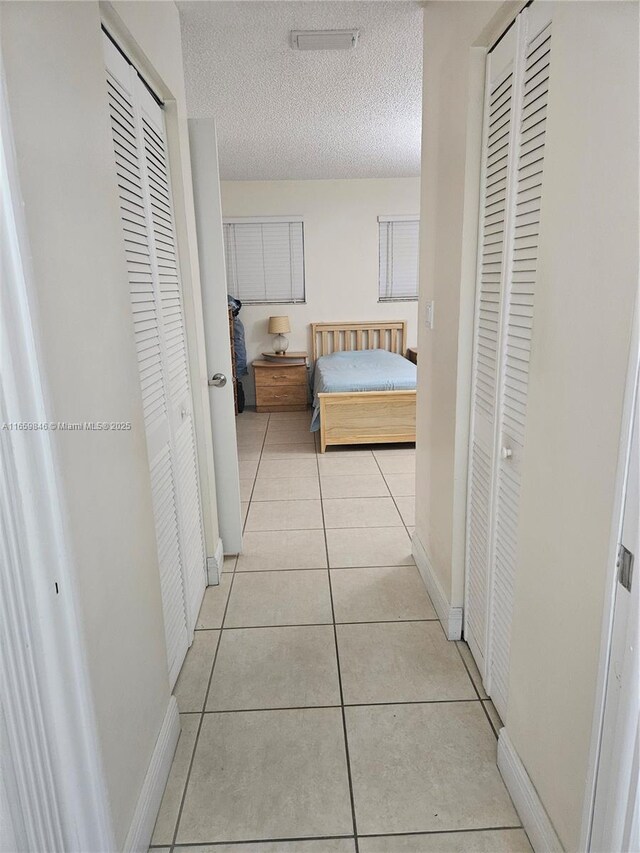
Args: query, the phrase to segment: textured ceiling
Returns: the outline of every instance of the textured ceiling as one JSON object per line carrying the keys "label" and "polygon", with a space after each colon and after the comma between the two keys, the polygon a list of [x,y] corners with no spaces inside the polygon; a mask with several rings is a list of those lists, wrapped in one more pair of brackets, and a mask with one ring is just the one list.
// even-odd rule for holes
{"label": "textured ceiling", "polygon": [[[341,2],[337,0],[274,0],[270,2],[201,0],[178,3],[181,18],[189,116],[217,118],[221,174],[224,179],[247,180],[418,176],[420,168],[422,36],[422,9],[418,3],[401,0]],[[337,29],[358,28],[361,34],[357,49],[345,51],[296,51],[288,46],[291,29]]]}

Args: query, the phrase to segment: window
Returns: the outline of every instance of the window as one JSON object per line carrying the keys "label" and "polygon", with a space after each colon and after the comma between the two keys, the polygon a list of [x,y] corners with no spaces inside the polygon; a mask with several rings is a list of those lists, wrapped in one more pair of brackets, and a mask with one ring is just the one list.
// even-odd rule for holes
{"label": "window", "polygon": [[265,217],[261,218],[236,218],[223,221],[228,294],[247,304],[272,303],[301,303],[305,302],[303,221],[301,217]]}
{"label": "window", "polygon": [[414,300],[418,299],[418,256],[419,218],[415,216],[397,216],[393,217],[379,217],[379,302],[391,301]]}

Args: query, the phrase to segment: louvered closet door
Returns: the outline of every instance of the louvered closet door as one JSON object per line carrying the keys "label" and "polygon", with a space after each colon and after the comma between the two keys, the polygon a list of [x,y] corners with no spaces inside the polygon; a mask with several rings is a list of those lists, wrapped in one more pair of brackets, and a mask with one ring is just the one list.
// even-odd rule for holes
{"label": "louvered closet door", "polygon": [[497,395],[500,372],[500,336],[504,290],[506,214],[509,155],[511,144],[513,101],[515,34],[512,30],[488,59],[483,156],[483,177],[484,189],[481,216],[480,254],[476,306],[476,322],[472,398],[472,424],[470,450],[470,469],[467,510],[467,526],[465,635],[484,677],[488,625],[489,569],[491,557],[491,527],[494,474]]}
{"label": "louvered closet door", "polygon": [[196,455],[188,374],[183,312],[175,242],[162,111],[147,90],[135,70],[105,36],[104,43],[110,111],[118,187],[143,404],[157,544],[170,681],[173,686],[182,665],[192,635],[205,584],[205,562]]}
{"label": "louvered closet door", "polygon": [[205,587],[206,563],[192,406],[182,295],[176,244],[165,129],[163,112],[140,80],[139,91],[145,171],[148,182],[152,251],[156,263],[161,327],[165,358],[165,378],[168,391],[169,410],[175,449],[174,467],[178,488],[178,504],[184,574],[185,599],[189,624],[195,626]]}
{"label": "louvered closet door", "polygon": [[516,24],[488,56],[485,141],[483,147],[483,194],[481,252],[478,277],[470,467],[467,516],[467,577],[465,635],[481,671],[486,688],[504,720],[507,712],[510,643],[514,584],[517,571],[519,504],[522,459],[525,447],[527,397],[541,213],[546,112],[549,83],[550,26],[544,4],[534,3],[518,17]]}
{"label": "louvered closet door", "polygon": [[121,214],[143,406],[157,544],[168,662],[171,684],[175,682],[189,645],[183,588],[177,497],[172,447],[169,397],[164,375],[160,301],[158,296],[152,246],[151,226],[146,198],[143,152],[139,143],[139,111],[136,95],[138,81],[134,70],[105,37],[105,48],[109,102]]}
{"label": "louvered closet door", "polygon": [[525,437],[528,383],[537,271],[537,261],[541,216],[546,116],[551,48],[551,25],[539,29],[539,6],[534,6],[522,22],[523,66],[513,178],[514,201],[511,228],[510,262],[507,272],[503,362],[499,416],[499,433],[498,474],[496,488],[494,567],[492,575],[489,687],[497,711],[505,718],[507,709],[511,626],[516,568],[520,486]]}

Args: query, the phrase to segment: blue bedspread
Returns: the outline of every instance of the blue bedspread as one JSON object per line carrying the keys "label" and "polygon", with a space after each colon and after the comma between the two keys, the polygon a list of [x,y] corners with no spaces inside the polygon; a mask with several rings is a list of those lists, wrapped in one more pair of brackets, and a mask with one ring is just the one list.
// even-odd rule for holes
{"label": "blue bedspread", "polygon": [[313,388],[314,392],[311,431],[318,431],[320,422],[318,392],[340,392],[410,390],[416,389],[416,366],[405,357],[380,349],[349,352],[338,352],[318,358],[315,366]]}

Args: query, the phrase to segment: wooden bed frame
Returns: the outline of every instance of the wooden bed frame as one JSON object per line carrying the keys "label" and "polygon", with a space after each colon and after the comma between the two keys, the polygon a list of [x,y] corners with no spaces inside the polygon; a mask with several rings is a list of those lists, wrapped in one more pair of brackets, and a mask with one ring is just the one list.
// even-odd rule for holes
{"label": "wooden bed frame", "polygon": [[[320,436],[321,452],[325,453],[327,445],[335,445],[406,442],[416,442],[416,390],[401,391],[325,392],[318,395],[320,406]],[[406,348],[406,321],[389,322],[343,323],[311,323],[313,363],[321,356],[341,351],[357,351],[376,348],[403,355]]]}

